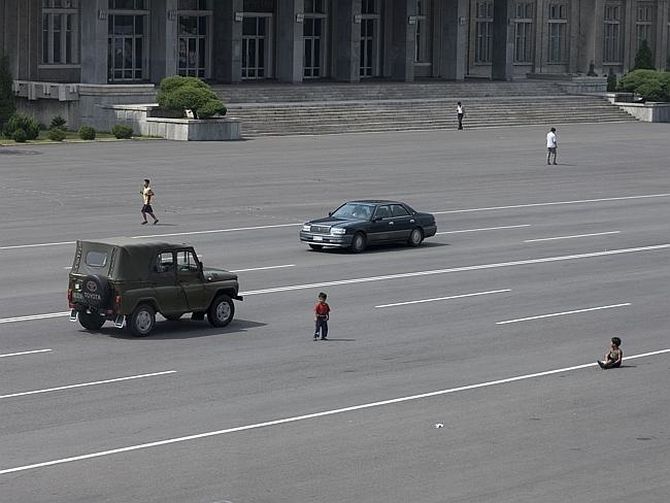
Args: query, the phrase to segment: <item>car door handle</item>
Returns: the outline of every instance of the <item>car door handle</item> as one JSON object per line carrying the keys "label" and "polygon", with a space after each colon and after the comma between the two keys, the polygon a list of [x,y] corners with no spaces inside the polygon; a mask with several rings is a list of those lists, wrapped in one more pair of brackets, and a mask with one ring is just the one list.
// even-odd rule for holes
{"label": "car door handle", "polygon": [[395,222],[391,221],[390,220],[389,225],[394,225],[394,223]]}
{"label": "car door handle", "polygon": [[416,220],[412,219],[411,218],[410,223],[414,224],[412,223],[415,223],[415,221]]}

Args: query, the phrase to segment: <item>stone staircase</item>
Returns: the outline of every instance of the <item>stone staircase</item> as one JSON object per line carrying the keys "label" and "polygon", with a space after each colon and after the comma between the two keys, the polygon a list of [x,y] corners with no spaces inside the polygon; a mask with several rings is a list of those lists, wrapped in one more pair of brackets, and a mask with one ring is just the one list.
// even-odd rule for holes
{"label": "stone staircase", "polygon": [[636,120],[629,115],[599,96],[569,96],[554,81],[528,81],[513,82],[476,81],[399,83],[389,82],[367,82],[359,84],[333,83],[279,84],[255,83],[232,86],[214,86],[215,90],[228,106],[228,116],[241,120],[243,136],[247,137],[271,135],[322,134],[437,129],[452,129],[456,127],[456,101],[462,101],[466,114],[464,123],[466,128],[494,127],[524,125],[554,125],[583,122],[618,122]]}

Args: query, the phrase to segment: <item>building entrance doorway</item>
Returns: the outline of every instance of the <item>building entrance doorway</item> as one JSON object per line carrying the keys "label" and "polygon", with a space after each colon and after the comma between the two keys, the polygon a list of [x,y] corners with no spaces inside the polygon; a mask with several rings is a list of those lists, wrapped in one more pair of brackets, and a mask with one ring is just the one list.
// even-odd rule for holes
{"label": "building entrance doorway", "polygon": [[303,35],[304,47],[303,70],[303,75],[306,79],[325,77],[326,59],[327,23],[326,3],[325,0],[306,0],[304,4],[304,14]]}
{"label": "building entrance doorway", "polygon": [[380,73],[380,0],[362,0],[361,28],[360,59],[360,78],[378,77]]}
{"label": "building entrance doorway", "polygon": [[264,13],[244,13],[243,24],[242,47],[242,78],[248,80],[272,78],[272,14]]}

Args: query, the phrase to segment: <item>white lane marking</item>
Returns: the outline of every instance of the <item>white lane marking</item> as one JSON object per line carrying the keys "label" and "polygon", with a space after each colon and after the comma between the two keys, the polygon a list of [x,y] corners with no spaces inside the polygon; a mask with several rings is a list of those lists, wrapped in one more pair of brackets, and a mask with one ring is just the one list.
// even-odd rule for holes
{"label": "white lane marking", "polygon": [[609,231],[607,232],[593,233],[587,234],[573,235],[550,237],[546,238],[530,239],[522,241],[525,243],[530,243],[550,241],[556,240],[569,239],[600,236],[607,235],[618,234],[622,231]]}
{"label": "white lane marking", "polygon": [[670,244],[647,246],[603,251],[550,257],[507,262],[458,267],[452,268],[402,273],[378,276],[356,278],[304,284],[291,285],[244,292],[240,292],[240,295],[249,296],[292,291],[371,282],[416,277],[471,271],[526,265],[557,262],[609,256],[633,253],[664,250],[670,249]]}
{"label": "white lane marking", "polygon": [[496,322],[497,325],[502,325],[520,322],[530,321],[535,320],[555,317],[588,312],[607,309],[617,308],[622,307],[626,307],[631,305],[631,303],[622,303],[620,304],[608,305],[581,309],[569,311],[554,313],[540,315],[503,321]]}
{"label": "white lane marking", "polygon": [[168,371],[164,371],[152,373],[115,378],[91,382],[81,383],[31,391],[21,392],[4,395],[0,395],[0,399],[10,398],[31,395],[78,388],[94,386],[144,378],[164,375],[176,373],[176,370],[170,370]]}
{"label": "white lane marking", "polygon": [[36,354],[41,353],[51,352],[53,350],[51,349],[42,349],[38,350],[32,350],[12,353],[2,354],[0,354],[0,358],[19,356]]}
{"label": "white lane marking", "polygon": [[652,198],[669,197],[670,193],[663,193],[659,194],[654,194],[634,196],[627,196],[579,200],[536,203],[499,206],[451,210],[437,211],[431,212],[436,215],[445,214],[467,213],[472,212],[491,211],[509,209],[524,208],[548,206],[579,204],[603,202],[641,199]]}
{"label": "white lane marking", "polygon": [[5,246],[0,246],[0,250],[4,250],[23,249],[30,248],[47,247],[54,246],[71,245],[77,243],[74,241],[65,241],[63,242],[37,243],[33,244],[13,245]]}
{"label": "white lane marking", "polygon": [[[214,431],[178,437],[102,451],[5,469],[0,469],[0,475],[8,474],[102,457],[156,447],[196,440],[205,438],[275,426],[378,407],[429,398],[505,384],[593,367],[597,365],[596,362],[578,365],[495,380],[414,395],[367,403],[346,407],[301,415]],[[625,357],[625,361],[670,353],[670,348]]]}
{"label": "white lane marking", "polygon": [[244,269],[230,270],[230,272],[237,273],[243,272],[258,271],[285,268],[295,267],[295,264],[287,264],[285,265],[268,266],[262,267],[250,268]]}
{"label": "white lane marking", "polygon": [[451,231],[437,232],[436,235],[450,234],[467,233],[486,231],[499,230],[521,228],[526,227],[530,227],[530,224],[523,224],[521,225],[504,226],[496,227],[482,228],[474,229],[470,229]]}
{"label": "white lane marking", "polygon": [[[508,262],[477,265],[443,269],[420,271],[379,276],[365,277],[314,283],[291,285],[244,292],[239,293],[243,296],[249,296],[319,288],[330,286],[335,286],[373,282],[405,278],[425,276],[499,268],[574,260],[643,252],[665,250],[670,248],[670,244],[662,244],[649,246],[610,250],[598,252],[559,256]],[[51,313],[5,318],[0,318],[0,324],[7,323],[28,321],[69,316],[70,312]]]}
{"label": "white lane marking", "polygon": [[385,304],[375,306],[375,308],[383,308],[400,306],[409,305],[432,302],[456,299],[472,297],[493,294],[509,292],[512,290],[510,289],[502,289],[500,290],[486,291],[442,297],[436,298],[418,300]]}
{"label": "white lane marking", "polygon": [[58,312],[39,314],[27,315],[23,316],[19,316],[4,318],[0,318],[0,324],[13,323],[18,322],[31,321],[69,316],[71,311],[66,312]]}
{"label": "white lane marking", "polygon": [[271,225],[258,226],[210,230],[194,231],[190,231],[175,233],[132,236],[132,239],[172,237],[177,236],[196,235],[222,233],[245,231],[270,229],[301,226],[304,223],[291,223]]}

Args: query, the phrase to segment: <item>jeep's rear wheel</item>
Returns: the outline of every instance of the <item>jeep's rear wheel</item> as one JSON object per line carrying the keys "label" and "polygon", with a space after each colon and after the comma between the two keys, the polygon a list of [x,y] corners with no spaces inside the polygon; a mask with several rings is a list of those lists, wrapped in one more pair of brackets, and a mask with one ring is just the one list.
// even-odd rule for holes
{"label": "jeep's rear wheel", "polygon": [[223,327],[229,324],[233,318],[235,310],[234,304],[231,298],[227,295],[222,294],[216,297],[212,303],[207,313],[208,320],[211,325],[215,327]]}
{"label": "jeep's rear wheel", "polygon": [[127,323],[128,329],[131,334],[136,337],[147,337],[155,326],[155,311],[151,305],[147,304],[140,304],[128,318]]}
{"label": "jeep's rear wheel", "polygon": [[84,310],[78,312],[78,319],[81,326],[87,330],[94,331],[98,330],[102,327],[106,320],[105,318],[96,313],[91,312]]}

